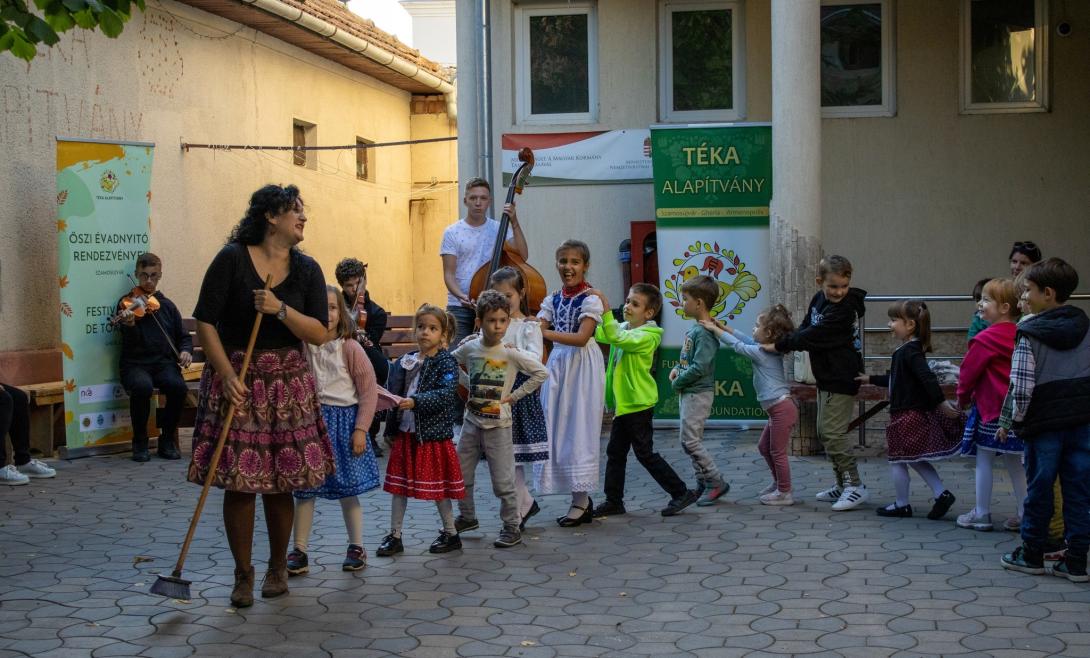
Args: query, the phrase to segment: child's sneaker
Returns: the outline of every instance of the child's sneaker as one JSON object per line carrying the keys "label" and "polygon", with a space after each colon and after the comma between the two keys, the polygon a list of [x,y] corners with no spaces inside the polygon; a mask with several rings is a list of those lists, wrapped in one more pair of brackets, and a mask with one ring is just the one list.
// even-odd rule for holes
{"label": "child's sneaker", "polygon": [[759,492],[759,497],[778,491],[778,484],[774,479],[772,482]]}
{"label": "child's sneaker", "polygon": [[774,506],[786,506],[793,505],[794,501],[791,491],[785,492],[781,492],[777,490],[759,496],[759,500],[762,504]]}
{"label": "child's sneaker", "polygon": [[1039,551],[1030,551],[1023,545],[1018,547],[1011,553],[1005,554],[1001,559],[1001,565],[1006,569],[1017,571],[1033,575],[1040,575],[1045,573],[1043,561],[1043,554]]}
{"label": "child's sneaker", "polygon": [[460,533],[479,529],[479,521],[476,519],[468,519],[460,515],[455,520],[455,529],[457,533]]}
{"label": "child's sneaker", "polygon": [[1067,550],[1065,545],[1051,551],[1046,550],[1042,559],[1046,562],[1050,562],[1054,563],[1064,559]]}
{"label": "child's sneaker", "polygon": [[509,548],[522,543],[521,534],[517,526],[504,526],[497,538],[492,544],[497,548]]}
{"label": "child's sneaker", "polygon": [[853,509],[863,504],[869,500],[869,493],[865,486],[860,485],[858,486],[850,486],[844,487],[842,494],[837,501],[830,507],[834,511],[845,511]]}
{"label": "child's sneaker", "polygon": [[660,511],[661,516],[666,517],[674,516],[678,514],[687,507],[691,505],[698,500],[699,494],[694,490],[688,490],[681,496],[671,499],[665,508]]}
{"label": "child's sneaker", "polygon": [[956,500],[956,498],[949,490],[944,490],[941,495],[937,497],[931,509],[926,517],[931,520],[937,520],[945,516]]}
{"label": "child's sneaker", "polygon": [[990,514],[979,514],[975,508],[969,512],[958,516],[956,522],[957,527],[982,531],[992,531],[994,527],[992,523]]}
{"label": "child's sneaker", "polygon": [[834,486],[817,493],[815,497],[817,501],[834,503],[838,501],[844,491],[837,485]]}
{"label": "child's sneaker", "polygon": [[438,537],[429,547],[429,552],[435,554],[440,554],[462,549],[462,543],[458,534],[450,534],[445,531],[441,531]]}
{"label": "child's sneaker", "polygon": [[1086,556],[1080,559],[1066,556],[1059,559],[1052,568],[1052,574],[1056,576],[1066,578],[1072,582],[1083,583],[1090,582],[1090,577],[1087,572],[1087,563]]}
{"label": "child's sneaker", "polygon": [[31,478],[52,478],[56,476],[56,471],[41,461],[36,459],[31,459],[28,463],[18,467],[19,472]]}
{"label": "child's sneaker", "polygon": [[290,576],[295,576],[305,574],[309,572],[308,558],[307,554],[298,548],[294,548],[287,556],[287,571]]}
{"label": "child's sneaker", "polygon": [[699,506],[709,506],[714,504],[720,498],[730,491],[730,485],[725,480],[721,480],[714,484],[709,488],[705,490],[696,504]]}
{"label": "child's sneaker", "polygon": [[366,551],[361,545],[350,544],[347,549],[345,558],[342,564],[342,570],[348,572],[358,571],[366,567]]}
{"label": "child's sneaker", "polygon": [[1019,516],[1011,516],[1004,520],[1003,527],[1004,531],[1019,532],[1021,528],[1022,518]]}
{"label": "child's sneaker", "polygon": [[29,477],[19,472],[17,468],[13,464],[0,468],[0,483],[11,486],[26,485],[29,483]]}

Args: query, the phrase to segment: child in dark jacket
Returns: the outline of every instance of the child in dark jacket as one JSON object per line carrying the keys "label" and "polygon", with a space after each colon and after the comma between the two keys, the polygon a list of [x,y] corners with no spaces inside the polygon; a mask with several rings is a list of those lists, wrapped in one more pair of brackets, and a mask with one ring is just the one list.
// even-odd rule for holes
{"label": "child in dark jacket", "polygon": [[860,477],[855,456],[850,453],[851,444],[848,434],[854,400],[860,385],[856,378],[862,369],[860,320],[865,312],[865,291],[850,286],[853,269],[847,257],[833,255],[819,261],[816,282],[820,289],[813,297],[798,330],[773,344],[763,344],[761,348],[771,352],[808,351],[818,391],[817,431],[821,442],[832,464],[836,481],[833,486],[817,494],[817,500],[833,503],[832,508],[836,512],[853,509],[867,501],[869,494]]}
{"label": "child in dark jacket", "polygon": [[912,517],[912,509],[909,503],[909,465],[919,474],[931,488],[935,502],[927,516],[933,520],[943,518],[955,501],[954,495],[945,488],[941,479],[931,462],[948,458],[959,453],[961,433],[960,414],[943,403],[945,397],[936,377],[928,365],[925,354],[930,350],[930,313],[925,302],[914,300],[893,302],[889,309],[889,326],[895,337],[904,342],[893,352],[890,372],[885,375],[858,378],[889,389],[890,420],[886,430],[888,457],[896,493],[895,503],[875,510],[880,517]]}
{"label": "child in dark jacket", "polygon": [[454,334],[455,324],[453,317],[441,308],[426,303],[416,311],[414,322],[419,351],[405,355],[396,363],[389,376],[390,392],[404,397],[387,422],[387,434],[394,435],[383,489],[394,495],[391,510],[391,530],[381,543],[375,554],[385,558],[404,551],[400,533],[409,497],[436,502],[443,524],[443,530],[429,548],[430,553],[444,553],[461,549],[461,541],[455,529],[452,500],[465,497],[464,483],[452,438],[456,409],[457,362],[446,348]]}

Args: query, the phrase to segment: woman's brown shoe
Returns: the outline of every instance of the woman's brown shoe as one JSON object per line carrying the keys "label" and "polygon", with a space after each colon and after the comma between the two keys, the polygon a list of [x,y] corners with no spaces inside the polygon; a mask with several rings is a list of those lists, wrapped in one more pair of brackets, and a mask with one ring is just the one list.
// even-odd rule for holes
{"label": "woman's brown shoe", "polygon": [[252,566],[244,570],[235,569],[235,583],[230,598],[231,604],[236,608],[245,608],[253,605],[254,571]]}
{"label": "woman's brown shoe", "polygon": [[288,574],[285,564],[275,567],[270,567],[265,575],[261,589],[261,594],[262,598],[273,598],[289,593],[287,578]]}

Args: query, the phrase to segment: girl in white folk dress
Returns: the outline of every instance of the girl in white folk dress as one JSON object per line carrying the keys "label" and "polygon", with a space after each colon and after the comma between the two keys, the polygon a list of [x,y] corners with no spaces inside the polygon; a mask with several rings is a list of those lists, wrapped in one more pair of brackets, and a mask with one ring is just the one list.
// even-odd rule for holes
{"label": "girl in white folk dress", "polygon": [[549,444],[547,461],[535,464],[535,488],[540,494],[571,492],[572,502],[567,514],[556,519],[561,527],[570,527],[591,522],[593,505],[588,494],[599,487],[599,451],[604,399],[604,367],[602,353],[592,337],[605,309],[585,278],[590,265],[590,252],[586,243],[569,239],[557,248],[556,265],[563,287],[544,299],[538,316],[543,324],[542,337],[553,342],[553,347],[547,362],[549,377],[540,389]]}

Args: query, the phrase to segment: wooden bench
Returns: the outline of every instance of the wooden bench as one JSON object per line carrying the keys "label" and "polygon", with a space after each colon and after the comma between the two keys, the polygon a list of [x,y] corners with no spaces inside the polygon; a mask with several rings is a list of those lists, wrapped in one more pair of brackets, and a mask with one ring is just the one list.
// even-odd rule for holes
{"label": "wooden bench", "polygon": [[389,315],[386,329],[380,341],[380,347],[387,358],[393,360],[418,349],[417,344],[413,336],[414,330],[413,321],[415,316],[409,315]]}
{"label": "wooden bench", "polygon": [[[793,382],[789,393],[799,403],[799,420],[792,435],[791,446],[791,455],[815,455],[824,453],[817,432],[817,389],[815,385]],[[888,388],[864,383],[855,397],[858,402],[867,403],[874,403],[848,425],[849,431],[857,429],[888,406]],[[944,384],[942,390],[947,399],[956,399],[956,384]]]}

